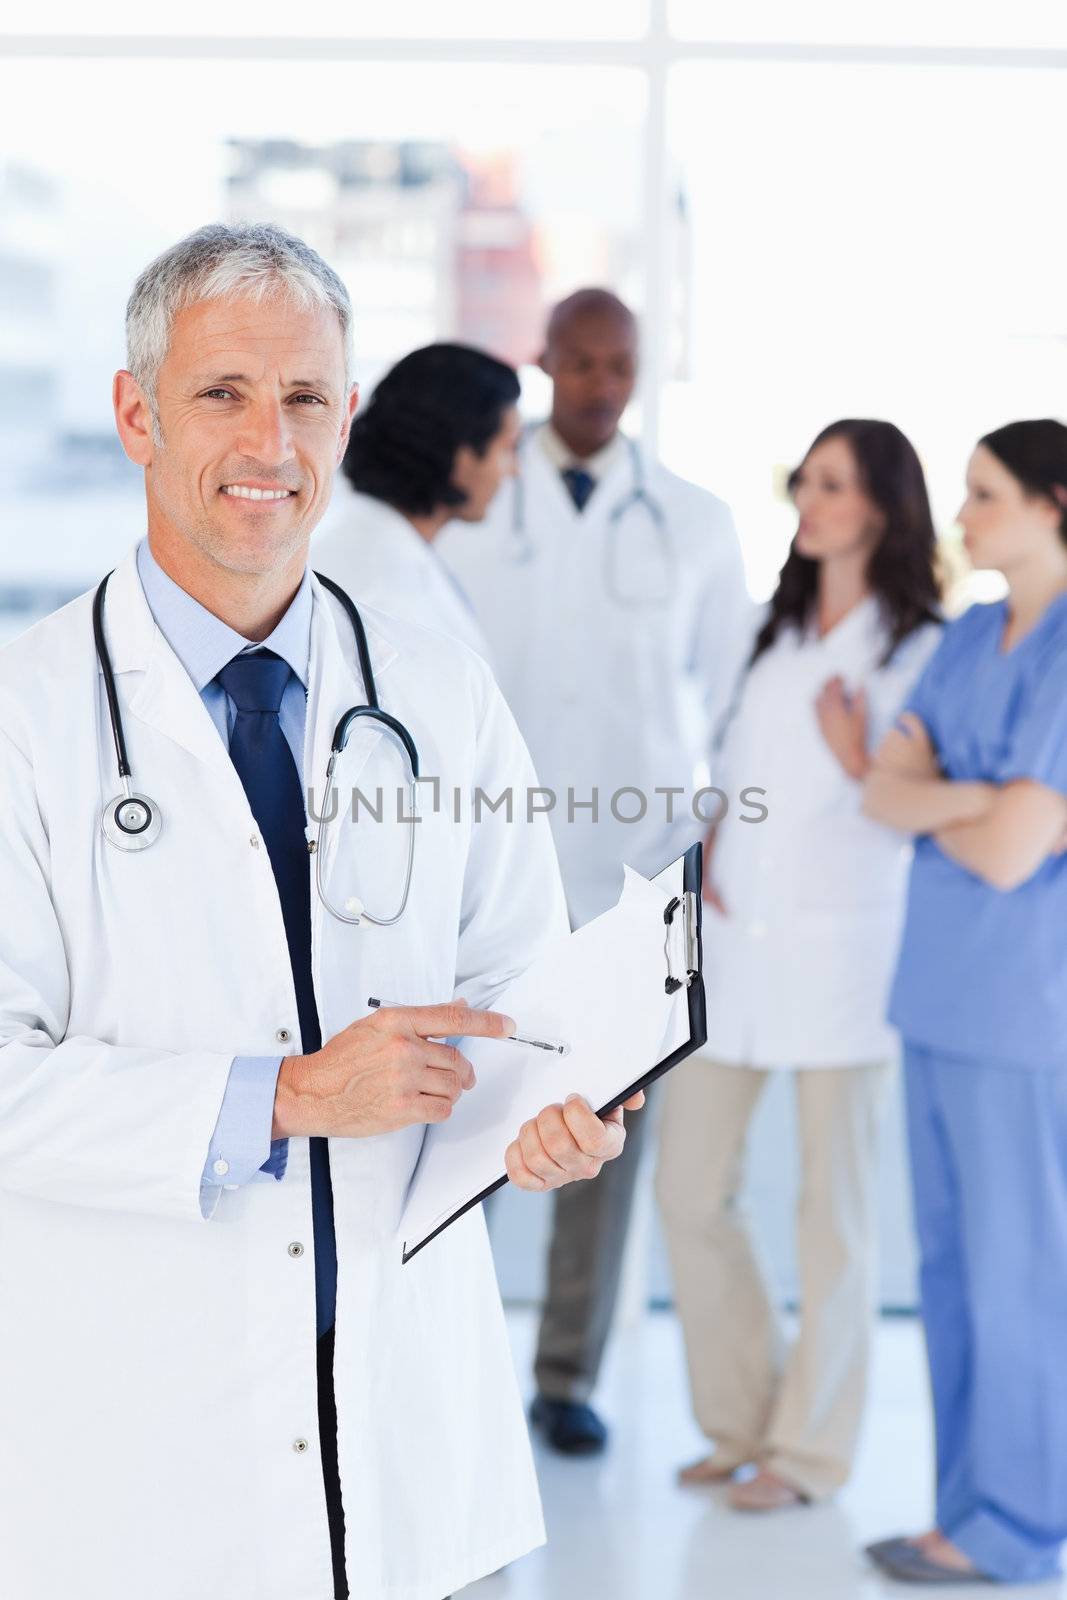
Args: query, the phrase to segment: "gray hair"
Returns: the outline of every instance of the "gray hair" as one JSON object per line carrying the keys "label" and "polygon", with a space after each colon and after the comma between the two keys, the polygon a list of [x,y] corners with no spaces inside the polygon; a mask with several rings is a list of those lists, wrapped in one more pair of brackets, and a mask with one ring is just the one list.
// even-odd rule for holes
{"label": "gray hair", "polygon": [[180,310],[203,301],[241,296],[260,302],[281,293],[300,307],[329,306],[336,312],[344,348],[346,390],[350,381],[352,307],[346,288],[337,273],[305,242],[274,224],[258,223],[225,224],[213,223],[201,227],[165,251],[141,272],[130,296],[126,310],[127,367],[148,398],[156,425],[156,380],[168,349],[173,319]]}

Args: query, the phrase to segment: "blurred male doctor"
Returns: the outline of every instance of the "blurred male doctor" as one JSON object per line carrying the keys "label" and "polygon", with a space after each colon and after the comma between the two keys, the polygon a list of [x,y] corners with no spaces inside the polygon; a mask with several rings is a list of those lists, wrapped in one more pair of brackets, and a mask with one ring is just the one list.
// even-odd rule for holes
{"label": "blurred male doctor", "polygon": [[[541,364],[553,384],[551,416],[520,442],[517,476],[499,494],[484,525],[474,531],[453,522],[441,538],[441,549],[472,600],[489,642],[498,679],[530,748],[550,814],[573,926],[581,925],[616,903],[624,862],[653,874],[679,855],[703,830],[693,811],[696,772],[710,752],[714,727],[728,700],[748,635],[750,611],[737,536],[729,508],[712,494],[679,478],[620,431],[620,421],[634,391],[639,361],[636,317],[614,294],[594,288],[577,291],[551,313]],[[582,1193],[557,1197],[547,1302],[536,1361],[538,1392],[532,1416],[555,1447],[571,1454],[601,1449],[607,1432],[589,1402],[610,1328],[641,1145],[635,1124],[624,1156]]]}

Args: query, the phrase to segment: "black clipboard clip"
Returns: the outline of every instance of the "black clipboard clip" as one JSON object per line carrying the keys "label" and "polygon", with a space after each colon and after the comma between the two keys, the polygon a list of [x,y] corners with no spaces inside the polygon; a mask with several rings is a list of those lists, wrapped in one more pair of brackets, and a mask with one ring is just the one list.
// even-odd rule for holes
{"label": "black clipboard clip", "polygon": [[[664,946],[668,975],[665,981],[665,992],[671,996],[684,987],[689,987],[699,972],[697,933],[698,921],[697,895],[691,891],[686,891],[680,896],[674,896],[664,909],[663,918],[667,930]],[[686,975],[682,978],[674,974],[671,962],[671,931],[676,913],[681,910],[684,921]]]}

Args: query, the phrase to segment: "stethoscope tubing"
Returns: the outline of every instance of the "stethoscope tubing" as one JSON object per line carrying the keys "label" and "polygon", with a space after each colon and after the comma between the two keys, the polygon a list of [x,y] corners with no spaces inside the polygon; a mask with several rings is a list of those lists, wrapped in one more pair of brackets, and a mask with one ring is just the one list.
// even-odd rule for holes
{"label": "stethoscope tubing", "polygon": [[[674,579],[666,514],[660,501],[648,488],[641,449],[635,440],[627,438],[626,443],[631,465],[632,484],[619,498],[608,514],[608,526],[613,532],[612,545],[617,543],[617,527],[630,508],[642,505],[647,512],[660,547],[665,569],[669,575],[668,592],[659,598],[654,596],[626,597],[617,583],[618,574],[613,565],[613,554],[617,562],[617,552],[610,548],[605,551],[605,588],[616,604],[638,610],[667,601]],[[511,542],[515,564],[525,565],[534,559],[535,551],[526,525],[526,488],[522,459],[532,429],[526,429],[520,438],[516,453],[517,466],[512,488]]]}
{"label": "stethoscope tubing", "polygon": [[[375,721],[389,730],[405,749],[411,771],[409,816],[413,819],[419,773],[419,755],[413,736],[400,720],[380,707],[365,627],[358,609],[342,587],[322,574],[314,574],[318,581],[343,607],[353,629],[367,704],[348,708],[335,726],[327,770],[326,794],[320,812],[315,849],[315,875],[317,892],[327,912],[348,925],[358,925],[363,919],[381,927],[397,923],[408,904],[413,872],[415,833],[414,821],[410,823],[408,858],[400,908],[390,917],[375,917],[361,905],[355,915],[332,905],[322,880],[326,821],[329,811],[329,791],[335,765],[346,745],[352,725],[361,718]],[[108,841],[121,850],[138,851],[150,845],[161,832],[162,818],[160,807],[146,796],[133,793],[132,774],[113,666],[104,625],[104,603],[111,572],[100,581],[93,599],[92,622],[95,651],[101,671],[122,794],[105,806],[101,825]]]}

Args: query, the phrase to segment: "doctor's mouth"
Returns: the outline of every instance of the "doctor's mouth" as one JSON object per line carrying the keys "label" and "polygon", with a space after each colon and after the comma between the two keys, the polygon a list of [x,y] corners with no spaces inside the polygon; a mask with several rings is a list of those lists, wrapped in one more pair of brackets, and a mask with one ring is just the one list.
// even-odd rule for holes
{"label": "doctor's mouth", "polygon": [[719,787],[654,786],[651,790],[637,785],[624,785],[610,790],[598,788],[557,790],[547,786],[506,787],[494,794],[477,787],[473,792],[443,784],[438,777],[421,777],[413,784],[397,785],[394,791],[380,785],[366,790],[354,786],[346,791],[331,784],[325,792],[311,784],[305,793],[309,821],[330,824],[343,817],[354,823],[420,823],[428,816],[445,816],[456,824],[502,818],[505,822],[531,824],[540,816],[547,816],[557,824],[596,824],[609,821],[629,825],[660,821],[668,825],[692,822],[708,828],[730,819],[750,825],[766,821],[770,813],[765,787],[745,785],[732,796]]}

